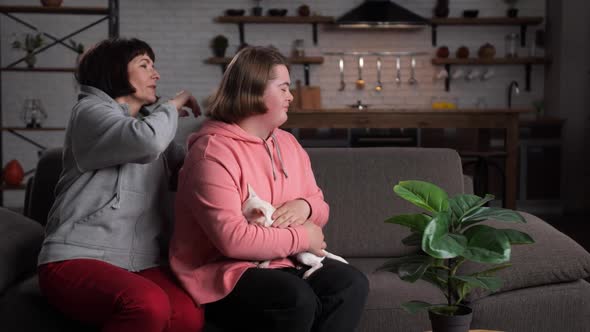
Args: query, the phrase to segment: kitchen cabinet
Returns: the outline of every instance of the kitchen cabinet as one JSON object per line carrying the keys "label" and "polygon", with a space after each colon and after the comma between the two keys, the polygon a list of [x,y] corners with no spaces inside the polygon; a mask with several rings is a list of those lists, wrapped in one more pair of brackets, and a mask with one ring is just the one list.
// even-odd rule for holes
{"label": "kitchen cabinet", "polygon": [[[33,33],[40,33],[45,40],[52,41],[36,50],[33,54],[36,55],[58,44],[75,52],[77,50],[66,41],[82,32],[87,30],[104,21],[108,21],[108,37],[117,37],[119,34],[119,5],[118,0],[108,0],[108,6],[104,7],[77,7],[69,6],[55,7],[33,6],[23,6],[17,5],[13,6],[3,5],[0,6],[0,13],[4,17],[8,18],[33,31]],[[61,37],[57,37],[47,32],[41,31],[33,24],[24,19],[13,14],[58,15],[81,15],[98,16],[97,20],[66,35]],[[3,160],[2,142],[4,133],[9,133],[33,145],[42,151],[47,148],[40,143],[24,135],[24,133],[37,132],[57,132],[66,130],[62,127],[47,127],[35,128],[13,127],[4,127],[2,119],[2,105],[0,102],[0,165],[4,165]],[[69,77],[75,70],[74,66],[70,67],[39,67],[29,68],[16,66],[24,62],[24,57],[6,65],[2,64],[0,68],[0,86],[3,79],[2,73],[7,72],[17,72],[23,75],[33,75],[37,73],[46,73],[65,74]],[[21,190],[25,188],[25,185],[13,186],[2,185],[0,188],[0,205],[3,205],[3,191],[8,190]],[[25,174],[31,174],[35,169],[27,171]]]}

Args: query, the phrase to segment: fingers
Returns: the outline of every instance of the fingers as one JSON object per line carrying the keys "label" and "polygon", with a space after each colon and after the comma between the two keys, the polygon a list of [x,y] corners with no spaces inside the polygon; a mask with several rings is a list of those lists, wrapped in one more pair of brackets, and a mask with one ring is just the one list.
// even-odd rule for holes
{"label": "fingers", "polygon": [[187,91],[181,89],[175,96],[172,100],[173,104],[174,104],[179,112],[180,116],[187,116],[188,112],[182,108],[188,108],[196,118],[201,114],[201,110],[197,101],[195,97]]}

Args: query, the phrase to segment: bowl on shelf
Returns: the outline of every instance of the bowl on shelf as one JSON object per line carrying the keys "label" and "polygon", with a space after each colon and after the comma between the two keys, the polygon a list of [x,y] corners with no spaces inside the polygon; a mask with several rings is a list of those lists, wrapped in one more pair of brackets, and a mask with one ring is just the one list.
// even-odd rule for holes
{"label": "bowl on shelf", "polygon": [[242,16],[245,14],[245,10],[243,9],[228,9],[225,11],[225,15],[230,16]]}
{"label": "bowl on shelf", "polygon": [[273,8],[268,10],[268,15],[271,16],[285,16],[287,13],[287,9],[281,9]]}
{"label": "bowl on shelf", "polygon": [[463,17],[466,18],[477,18],[479,13],[479,10],[464,10],[463,13]]}

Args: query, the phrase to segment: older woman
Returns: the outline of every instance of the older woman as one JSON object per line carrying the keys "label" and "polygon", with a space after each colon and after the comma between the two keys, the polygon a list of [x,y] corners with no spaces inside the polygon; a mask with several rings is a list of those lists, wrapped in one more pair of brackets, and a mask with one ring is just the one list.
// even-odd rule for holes
{"label": "older woman", "polygon": [[190,93],[183,91],[170,100],[147,107],[157,102],[156,91],[159,74],[154,66],[154,53],[148,43],[135,39],[113,39],[100,42],[83,56],[75,75],[82,88],[79,99],[72,111],[66,133],[63,156],[63,171],[56,187],[56,200],[49,214],[45,239],[39,257],[39,281],[41,289],[51,304],[70,317],[88,324],[100,326],[102,331],[194,331],[201,331],[204,321],[203,312],[175,281],[162,254],[167,252],[165,230],[170,222],[171,203],[168,187],[184,156],[184,150],[173,143],[179,115],[185,106],[191,108],[195,115],[199,115],[198,105]]}
{"label": "older woman", "polygon": [[[221,85],[208,110],[211,120],[205,122],[202,128],[189,138],[189,150],[179,176],[179,186],[176,198],[176,220],[170,250],[171,267],[185,288],[197,303],[205,305],[207,319],[226,329],[249,331],[353,331],[357,326],[368,291],[368,282],[364,275],[352,266],[326,258],[323,267],[306,279],[302,278],[306,268],[296,266],[289,256],[306,250],[321,256],[325,245],[322,228],[328,221],[329,209],[315,181],[308,156],[293,136],[277,128],[287,121],[289,104],[294,99],[289,90],[290,80],[286,59],[273,48],[247,47],[238,52],[224,73]],[[260,198],[272,203],[277,209],[273,215],[274,227],[266,228],[248,222],[242,214],[242,205],[248,196],[248,186],[253,187]],[[271,261],[268,269],[257,268],[253,261]]]}

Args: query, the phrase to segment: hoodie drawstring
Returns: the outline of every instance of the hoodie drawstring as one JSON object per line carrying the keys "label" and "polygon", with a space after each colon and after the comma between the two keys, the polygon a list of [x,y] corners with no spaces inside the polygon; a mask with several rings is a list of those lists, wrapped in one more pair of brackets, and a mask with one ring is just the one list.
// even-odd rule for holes
{"label": "hoodie drawstring", "polygon": [[272,172],[274,181],[276,181],[276,175],[273,158],[272,153],[268,145],[265,140],[262,140],[267,152],[269,155],[271,163]]}
{"label": "hoodie drawstring", "polygon": [[[288,174],[284,165],[281,154],[280,147],[276,138],[274,134],[272,134],[271,137],[273,141],[278,156],[280,167],[281,165],[281,171],[282,171],[286,178],[288,178]],[[277,179],[276,174],[274,163],[273,155],[270,148],[266,142],[265,140],[262,140],[268,154],[270,158],[271,163],[271,167],[274,181]]]}
{"label": "hoodie drawstring", "polygon": [[281,168],[286,178],[288,178],[288,174],[285,166],[282,159],[280,148],[278,141],[276,138],[275,134],[273,133],[271,136],[276,148],[279,161]]}

